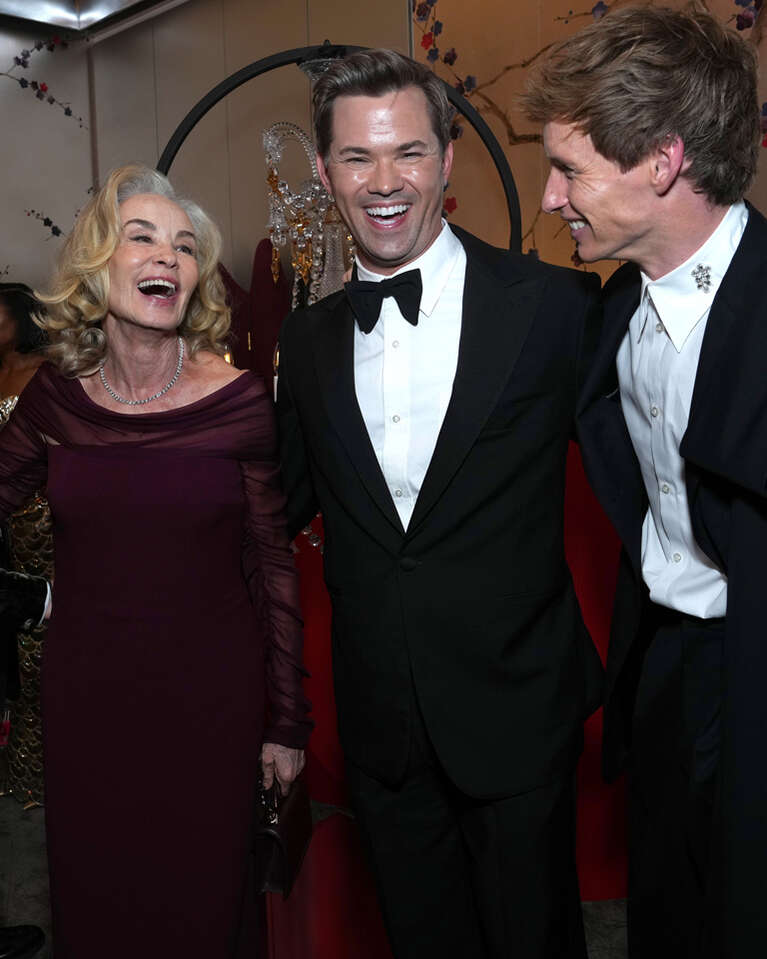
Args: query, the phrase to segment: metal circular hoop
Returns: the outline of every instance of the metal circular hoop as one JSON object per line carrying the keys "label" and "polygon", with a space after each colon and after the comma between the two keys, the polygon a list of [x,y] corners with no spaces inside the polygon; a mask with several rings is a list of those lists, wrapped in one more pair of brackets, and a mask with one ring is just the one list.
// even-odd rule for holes
{"label": "metal circular hoop", "polygon": [[[161,155],[156,168],[161,172],[167,174],[178,151],[189,134],[204,115],[221,100],[238,87],[252,79],[280,67],[320,59],[338,58],[350,53],[368,48],[357,46],[345,46],[333,45],[327,41],[322,45],[297,48],[272,55],[254,62],[240,69],[219,83],[196,103],[173,133]],[[450,101],[466,118],[478,134],[490,154],[501,179],[506,199],[510,225],[509,249],[516,252],[521,252],[521,218],[519,200],[513,176],[506,157],[490,127],[465,97],[444,81],[442,81]]]}

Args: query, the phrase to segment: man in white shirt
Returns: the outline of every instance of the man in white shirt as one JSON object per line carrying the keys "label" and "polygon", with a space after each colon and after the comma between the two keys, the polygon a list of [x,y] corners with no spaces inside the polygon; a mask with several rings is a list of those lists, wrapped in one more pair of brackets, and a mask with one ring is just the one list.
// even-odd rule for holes
{"label": "man in white shirt", "polygon": [[626,261],[603,289],[605,317],[602,339],[579,404],[578,431],[589,479],[624,542],[607,667],[604,762],[608,779],[628,766],[630,793],[629,941],[631,957],[753,957],[766,949],[767,917],[762,894],[767,848],[767,781],[762,732],[767,724],[767,577],[766,431],[767,397],[767,317],[764,287],[767,222],[742,199],[755,174],[760,137],[755,53],[740,37],[707,15],[647,7],[616,10],[556,47],[530,82],[525,105],[531,118],[544,123],[544,147],[552,165],[541,207],[567,221],[583,262],[606,258]]}
{"label": "man in white shirt", "polygon": [[296,531],[321,508],[325,533],[325,576],[333,604],[333,657],[338,718],[350,792],[376,877],[386,927],[397,959],[431,956],[460,959],[586,959],[574,853],[574,770],[582,743],[582,722],[601,700],[601,664],[584,626],[564,557],[562,523],[565,465],[581,374],[598,331],[596,278],[491,247],[442,221],[442,199],[452,162],[451,109],[442,84],[429,69],[391,51],[363,51],[333,63],[314,88],[318,168],[356,242],[356,275],[346,289],[288,317],[281,334],[278,407],[289,518]]}

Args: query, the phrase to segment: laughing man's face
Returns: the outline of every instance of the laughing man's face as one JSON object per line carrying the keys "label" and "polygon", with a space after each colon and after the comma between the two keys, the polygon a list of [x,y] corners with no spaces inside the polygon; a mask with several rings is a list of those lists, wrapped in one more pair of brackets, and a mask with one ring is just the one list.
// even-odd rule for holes
{"label": "laughing man's face", "polygon": [[425,96],[418,87],[412,86],[379,96],[341,96],[333,102],[331,146],[327,158],[318,157],[318,168],[324,184],[334,197],[340,213],[354,238],[360,263],[374,272],[389,275],[424,252],[440,233],[444,189],[452,164],[452,142],[443,153],[432,126]]}
{"label": "laughing man's face", "polygon": [[543,192],[542,209],[548,213],[558,212],[569,225],[580,258],[585,262],[607,259],[631,260],[643,264],[651,248],[653,219],[648,212],[655,197],[648,175],[648,163],[641,163],[625,172],[613,161],[607,159],[595,149],[590,136],[581,134],[572,124],[549,122],[543,127],[544,149],[552,167]]}

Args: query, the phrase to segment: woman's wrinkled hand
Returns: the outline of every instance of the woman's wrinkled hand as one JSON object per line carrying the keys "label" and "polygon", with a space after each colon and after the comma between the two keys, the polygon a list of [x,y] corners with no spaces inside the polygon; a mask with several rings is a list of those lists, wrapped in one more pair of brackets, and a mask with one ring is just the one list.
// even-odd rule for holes
{"label": "woman's wrinkled hand", "polygon": [[304,751],[272,743],[264,743],[261,753],[261,759],[263,774],[263,783],[264,789],[269,789],[276,778],[280,791],[283,796],[289,792],[290,786],[305,766],[305,756]]}

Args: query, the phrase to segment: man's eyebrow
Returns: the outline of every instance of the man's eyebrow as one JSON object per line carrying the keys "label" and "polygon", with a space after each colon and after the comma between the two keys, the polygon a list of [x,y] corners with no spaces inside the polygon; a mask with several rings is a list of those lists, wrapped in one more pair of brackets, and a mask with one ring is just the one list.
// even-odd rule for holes
{"label": "man's eyebrow", "polygon": [[[418,139],[399,144],[396,148],[398,152],[405,152],[415,147],[426,149],[428,145],[425,141]],[[339,155],[350,154],[370,155],[370,151],[367,147],[350,145],[342,148],[338,151]]]}

